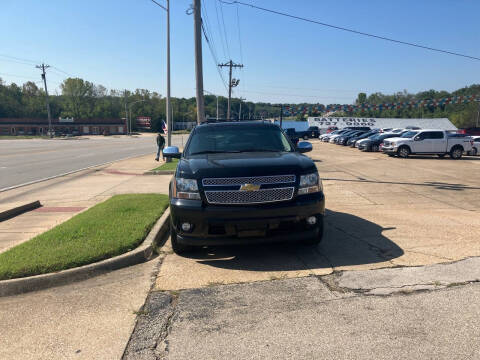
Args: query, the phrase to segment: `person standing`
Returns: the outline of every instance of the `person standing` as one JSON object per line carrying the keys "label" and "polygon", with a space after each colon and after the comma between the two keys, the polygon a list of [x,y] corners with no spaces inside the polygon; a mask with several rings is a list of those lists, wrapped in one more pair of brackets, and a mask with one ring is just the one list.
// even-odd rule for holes
{"label": "person standing", "polygon": [[165,140],[161,133],[158,133],[157,137],[156,138],[157,148],[158,146],[157,154],[155,160],[158,161],[159,161],[160,153],[161,150],[162,152],[165,145]]}

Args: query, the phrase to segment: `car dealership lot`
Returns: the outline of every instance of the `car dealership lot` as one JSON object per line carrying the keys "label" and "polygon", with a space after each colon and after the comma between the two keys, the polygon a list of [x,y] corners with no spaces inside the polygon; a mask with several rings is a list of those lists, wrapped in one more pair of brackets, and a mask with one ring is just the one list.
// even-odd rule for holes
{"label": "car dealership lot", "polygon": [[[475,175],[480,173],[480,157],[466,157],[456,161],[434,157],[390,158],[380,153],[363,153],[351,148],[335,146],[313,139],[314,150],[309,154],[316,162],[320,175],[324,180],[327,214],[324,241],[313,252],[311,248],[298,245],[273,245],[207,248],[181,257],[174,254],[167,254],[156,282],[156,288],[160,290],[175,290],[224,284],[328,274],[335,270],[354,270],[401,266],[414,266],[453,261],[467,257],[480,255],[480,244],[477,238],[480,231],[479,203],[480,193],[480,177]],[[168,253],[168,242],[165,249]]]}
{"label": "car dealership lot", "polygon": [[366,153],[313,140],[314,151],[308,154],[315,160],[324,184],[327,212],[324,241],[317,247],[282,244],[208,248],[180,256],[173,253],[168,241],[162,249],[162,262],[153,290],[148,297],[124,355],[124,359],[157,358],[182,359],[221,359],[230,358],[295,359],[318,358],[347,359],[462,359],[479,357],[477,315],[480,310],[477,299],[480,289],[478,285],[480,248],[479,235],[480,160],[466,157],[457,161],[432,157],[390,158],[380,153]]}

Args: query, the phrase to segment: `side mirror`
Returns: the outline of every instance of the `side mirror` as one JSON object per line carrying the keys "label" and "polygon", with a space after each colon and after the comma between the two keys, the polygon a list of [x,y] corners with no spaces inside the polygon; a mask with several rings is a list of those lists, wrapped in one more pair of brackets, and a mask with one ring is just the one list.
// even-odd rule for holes
{"label": "side mirror", "polygon": [[181,156],[181,154],[178,147],[176,146],[171,146],[169,147],[165,147],[167,148],[163,149],[162,153],[165,158],[180,158]]}
{"label": "side mirror", "polygon": [[301,153],[304,153],[312,151],[313,148],[311,143],[309,142],[301,141],[303,142],[299,142],[297,146],[297,150]]}
{"label": "side mirror", "polygon": [[418,136],[417,135],[414,139],[414,141],[421,141],[422,139]]}

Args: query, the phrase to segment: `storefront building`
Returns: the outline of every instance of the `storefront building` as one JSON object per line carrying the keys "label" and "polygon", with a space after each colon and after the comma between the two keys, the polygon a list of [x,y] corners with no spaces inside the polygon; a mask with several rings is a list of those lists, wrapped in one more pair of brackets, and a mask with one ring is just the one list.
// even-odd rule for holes
{"label": "storefront building", "polygon": [[[60,118],[58,119],[52,119],[52,128],[56,136],[65,135],[71,135],[75,136],[82,135],[109,135],[126,134],[126,124],[124,119],[84,119]],[[8,118],[0,118],[0,136],[10,135],[14,136],[19,135],[47,135],[48,129],[48,119],[38,119],[22,118],[18,119]]]}

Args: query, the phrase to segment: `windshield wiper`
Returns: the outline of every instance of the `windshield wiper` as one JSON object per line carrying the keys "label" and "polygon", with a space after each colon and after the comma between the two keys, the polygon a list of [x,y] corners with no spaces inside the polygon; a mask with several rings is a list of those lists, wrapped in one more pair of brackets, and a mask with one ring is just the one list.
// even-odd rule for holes
{"label": "windshield wiper", "polygon": [[227,151],[223,150],[207,150],[203,151],[195,152],[188,155],[208,154],[225,153],[237,153],[241,151],[235,150],[231,150]]}

